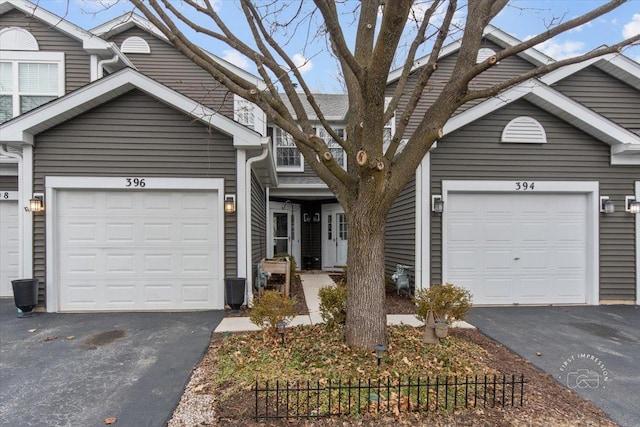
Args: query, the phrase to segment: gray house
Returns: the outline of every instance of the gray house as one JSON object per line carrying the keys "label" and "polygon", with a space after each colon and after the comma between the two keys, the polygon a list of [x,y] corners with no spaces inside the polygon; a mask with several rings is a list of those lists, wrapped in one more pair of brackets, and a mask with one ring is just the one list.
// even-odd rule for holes
{"label": "gray house", "polygon": [[[253,277],[255,264],[263,257],[285,252],[295,256],[300,268],[334,270],[347,264],[348,227],[344,212],[331,192],[309,169],[288,134],[271,125],[254,105],[235,97],[180,52],[144,18],[128,14],[86,31],[24,0],[6,0],[0,3],[0,63],[3,77],[0,134],[0,268],[0,296],[11,296],[10,279],[35,276],[41,283],[41,302],[48,311],[222,309],[224,277]],[[462,109],[446,124],[445,135],[432,149],[395,204],[387,220],[387,271],[402,263],[413,266],[415,286],[451,281],[472,289],[475,304],[560,304],[639,303],[640,216],[627,212],[632,200],[640,200],[640,65],[620,55],[609,55],[559,70]],[[533,49],[499,63],[475,83],[481,86],[552,60]],[[336,130],[343,133],[348,113],[346,95],[317,94],[317,101]],[[495,28],[488,27],[479,59],[518,41]],[[13,80],[46,75],[50,84],[25,93],[5,83],[9,71]],[[450,74],[458,45],[444,48],[434,81],[442,81]],[[260,86],[261,80],[213,55],[217,61]],[[43,198],[44,211],[25,211],[33,197]],[[391,95],[398,76],[393,72],[387,86]],[[415,115],[416,119],[431,102],[427,96]],[[332,139],[318,125],[317,131],[332,147]],[[225,200],[235,206],[235,212],[224,212]],[[345,158],[336,144],[334,157]],[[392,135],[395,120],[386,125]]]}

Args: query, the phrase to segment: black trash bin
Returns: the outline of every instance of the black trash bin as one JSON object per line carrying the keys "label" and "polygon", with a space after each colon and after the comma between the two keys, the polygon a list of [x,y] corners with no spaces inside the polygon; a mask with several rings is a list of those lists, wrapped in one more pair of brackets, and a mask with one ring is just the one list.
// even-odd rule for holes
{"label": "black trash bin", "polygon": [[38,279],[18,279],[16,280],[12,280],[12,285],[15,305],[24,313],[30,313],[37,304],[38,302],[38,291],[39,283]]}
{"label": "black trash bin", "polygon": [[226,303],[230,306],[233,311],[237,313],[244,302],[245,292],[246,278],[239,278],[225,278],[225,283]]}

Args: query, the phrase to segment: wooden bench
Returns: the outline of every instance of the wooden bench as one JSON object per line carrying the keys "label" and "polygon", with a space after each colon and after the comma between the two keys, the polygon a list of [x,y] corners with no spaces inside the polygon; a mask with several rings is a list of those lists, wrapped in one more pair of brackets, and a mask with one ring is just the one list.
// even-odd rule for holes
{"label": "wooden bench", "polygon": [[279,258],[275,259],[261,259],[261,268],[263,272],[268,272],[272,274],[284,274],[285,276],[284,292],[286,297],[290,297],[290,277],[291,263],[289,258]]}

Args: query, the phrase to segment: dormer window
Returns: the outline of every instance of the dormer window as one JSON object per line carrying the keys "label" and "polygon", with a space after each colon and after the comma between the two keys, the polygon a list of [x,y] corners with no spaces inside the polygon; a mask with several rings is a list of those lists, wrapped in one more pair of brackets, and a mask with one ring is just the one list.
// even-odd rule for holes
{"label": "dormer window", "polygon": [[150,54],[151,52],[150,47],[146,41],[142,38],[138,36],[131,36],[124,40],[121,45],[121,51],[126,54],[128,53],[145,54]]}
{"label": "dormer window", "polygon": [[506,143],[547,143],[546,133],[542,125],[534,118],[526,116],[521,116],[511,120],[502,131],[501,142]]}
{"label": "dormer window", "polygon": [[25,30],[17,28],[7,28],[0,31],[0,42],[3,49],[10,47],[16,50],[0,50],[0,123],[38,107],[64,94],[64,52],[42,52],[38,50],[38,44],[35,38]]}

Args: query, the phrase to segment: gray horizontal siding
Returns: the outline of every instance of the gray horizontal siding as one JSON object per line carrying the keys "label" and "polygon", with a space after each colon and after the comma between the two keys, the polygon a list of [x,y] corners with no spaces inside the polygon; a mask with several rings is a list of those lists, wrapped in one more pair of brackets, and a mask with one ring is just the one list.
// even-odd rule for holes
{"label": "gray horizontal siding", "polygon": [[[404,138],[409,138],[424,116],[427,110],[433,103],[448,81],[453,71],[458,54],[454,53],[437,62],[438,67],[430,79],[428,87],[423,93],[419,103],[410,119]],[[504,59],[498,64],[474,79],[469,86],[471,90],[477,90],[523,73],[533,68],[531,64],[516,56]],[[410,77],[398,105],[396,116],[398,119],[406,108],[412,88],[416,85],[419,72],[414,72]],[[476,100],[460,107],[456,114],[461,112],[483,101]],[[498,52],[501,48],[493,43],[485,40],[481,47],[491,48]],[[397,87],[397,81],[388,85],[386,91],[387,96],[391,96]]]}
{"label": "gray horizontal siding", "polygon": [[635,129],[640,130],[640,91],[628,85],[594,66],[590,66],[568,77],[554,85],[554,88],[614,122],[628,129]]}
{"label": "gray horizontal siding", "polygon": [[[213,131],[139,91],[134,90],[36,136],[34,155],[34,192],[44,192],[45,177],[58,175],[75,176],[132,176],[198,178],[225,178],[225,192],[236,194],[236,154],[229,137]],[[42,290],[45,285],[45,224],[43,215],[36,215],[34,223],[34,274],[41,282]],[[225,276],[237,276],[237,256],[236,215],[225,215]],[[130,120],[121,120],[122,115],[126,115]]]}
{"label": "gray horizontal siding", "polygon": [[251,208],[252,215],[251,219],[252,251],[252,264],[258,263],[261,259],[266,257],[266,193],[253,171],[251,177]]}
{"label": "gray horizontal siding", "polygon": [[416,259],[415,254],[416,234],[415,236],[416,222],[416,184],[414,175],[402,191],[394,203],[387,217],[385,237],[385,273],[391,275],[395,270],[398,263],[408,265],[412,267],[411,276],[414,277]]}
{"label": "gray horizontal siding", "polygon": [[0,175],[0,190],[7,191],[18,191],[18,177],[16,176],[10,176]]}
{"label": "gray horizontal siding", "polygon": [[90,82],[90,57],[82,48],[82,43],[63,34],[57,29],[46,24],[31,16],[26,15],[20,11],[14,9],[0,16],[0,29],[7,27],[17,27],[22,28],[30,32],[37,40],[41,51],[54,52],[65,52],[65,89],[66,93],[74,90]]}
{"label": "gray horizontal siding", "polygon": [[125,39],[131,36],[137,36],[142,38],[150,45],[151,54],[136,54],[130,53],[126,54],[140,72],[208,107],[233,119],[234,96],[227,89],[214,79],[211,75],[180,52],[172,45],[136,27],[116,35],[110,40],[120,46]]}
{"label": "gray horizontal siding", "polygon": [[[634,183],[640,175],[640,166],[610,166],[609,146],[596,140],[578,129],[524,101],[518,101],[443,138],[432,152],[431,175],[431,194],[440,194],[442,180],[553,180],[600,181],[600,194],[609,196],[616,204],[616,213],[600,217],[600,300],[635,300],[635,226],[633,217],[623,211],[624,196],[634,194]],[[548,144],[503,144],[499,142],[503,127],[512,119],[521,115],[527,115],[536,119],[545,127]],[[431,279],[433,283],[441,282],[441,221],[433,219],[432,223],[431,258]]]}

